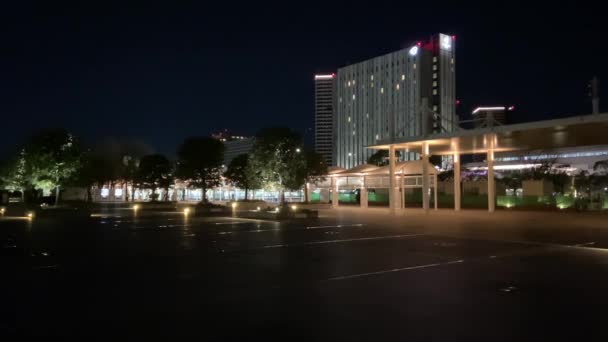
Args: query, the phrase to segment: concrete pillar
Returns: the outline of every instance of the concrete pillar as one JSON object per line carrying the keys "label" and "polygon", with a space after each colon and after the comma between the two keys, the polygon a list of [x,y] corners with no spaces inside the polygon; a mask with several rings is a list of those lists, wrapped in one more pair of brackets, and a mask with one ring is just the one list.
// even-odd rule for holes
{"label": "concrete pillar", "polygon": [[429,160],[429,152],[428,143],[423,143],[421,157],[422,155],[422,192],[423,208],[426,213],[429,209],[429,172],[428,168]]}
{"label": "concrete pillar", "polygon": [[454,207],[455,211],[459,211],[461,208],[461,184],[460,182],[461,178],[460,157],[459,153],[455,153],[453,159],[454,181]]}
{"label": "concrete pillar", "polygon": [[309,203],[311,200],[310,196],[311,194],[310,187],[311,187],[309,182],[306,182],[305,185],[305,189],[304,187],[306,201]]}
{"label": "concrete pillar", "polygon": [[332,208],[337,208],[339,205],[339,190],[338,181],[337,177],[332,177]]}
{"label": "concrete pillar", "polygon": [[390,144],[388,157],[389,159],[389,207],[392,213],[397,207],[395,192],[396,183],[395,174],[395,146]]}
{"label": "concrete pillar", "polygon": [[402,169],[401,178],[401,183],[400,181],[401,187],[401,208],[404,209],[405,209],[405,205],[406,201],[405,196],[406,195],[405,188],[405,178],[404,169]]}
{"label": "concrete pillar", "polygon": [[363,179],[363,183],[360,189],[360,207],[363,209],[368,208],[368,194],[366,182],[366,178],[364,175]]}
{"label": "concrete pillar", "polygon": [[329,189],[323,188],[321,188],[320,191],[320,203],[328,203],[330,202],[329,195]]}
{"label": "concrete pillar", "polygon": [[487,179],[488,189],[487,193],[488,195],[488,212],[494,212],[495,208],[495,190],[494,167],[494,134],[488,134],[486,138],[488,143],[487,162]]}
{"label": "concrete pillar", "polygon": [[437,185],[438,187],[437,180],[437,176],[435,173],[433,180],[434,178],[434,210],[438,210],[438,196]]}

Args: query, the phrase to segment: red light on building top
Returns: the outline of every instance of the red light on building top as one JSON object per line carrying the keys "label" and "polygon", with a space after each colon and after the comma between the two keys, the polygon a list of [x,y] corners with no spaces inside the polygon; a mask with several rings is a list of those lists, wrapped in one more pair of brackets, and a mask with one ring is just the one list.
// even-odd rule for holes
{"label": "red light on building top", "polygon": [[452,35],[451,38],[454,40],[456,40],[456,35]]}
{"label": "red light on building top", "polygon": [[455,103],[456,105],[460,105],[460,100],[456,100]]}
{"label": "red light on building top", "polygon": [[510,106],[509,108],[508,106],[508,111],[513,111],[515,108],[515,106]]}
{"label": "red light on building top", "polygon": [[421,42],[417,42],[416,44],[418,47],[422,46],[422,43]]}

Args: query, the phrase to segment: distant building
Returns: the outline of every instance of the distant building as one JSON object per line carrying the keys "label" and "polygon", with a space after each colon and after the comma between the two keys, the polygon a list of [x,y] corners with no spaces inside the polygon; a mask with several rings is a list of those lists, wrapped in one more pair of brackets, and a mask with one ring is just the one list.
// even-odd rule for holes
{"label": "distant building", "polygon": [[224,153],[224,165],[228,166],[232,160],[236,157],[241,154],[247,154],[251,152],[254,144],[255,138],[251,137],[249,138],[245,138],[236,140],[226,141],[224,143],[225,148]]}
{"label": "distant building", "polygon": [[[455,36],[437,34],[425,42],[419,42],[407,48],[338,69],[336,81],[336,109],[334,123],[334,164],[340,167],[349,168],[365,163],[375,151],[365,147],[398,138],[420,136],[425,132],[452,132],[457,124],[455,109]],[[401,160],[416,159],[418,154],[402,151]]]}
{"label": "distant building", "polygon": [[479,107],[475,108],[472,112],[472,116],[474,121],[474,127],[477,128],[483,127],[487,127],[491,125],[504,125],[509,123],[508,112],[514,111],[515,107],[513,106],[506,107],[504,106],[494,106],[492,107]]}
{"label": "distant building", "polygon": [[335,74],[315,75],[315,152],[322,155],[327,165],[330,166],[334,164],[333,151],[333,138],[334,132],[333,128],[335,101],[334,95],[335,89]]}
{"label": "distant building", "polygon": [[223,142],[240,140],[247,139],[249,138],[245,136],[243,136],[235,135],[226,129],[213,133],[211,135],[212,138],[219,140]]}
{"label": "distant building", "polygon": [[[505,125],[509,123],[509,117],[508,113],[514,110],[514,106],[490,106],[480,107],[482,106],[475,108],[472,112],[473,124],[473,128],[478,128]],[[475,154],[471,157],[473,162],[481,163],[485,160],[486,156],[481,154]]]}
{"label": "distant building", "polygon": [[252,151],[255,138],[251,137],[236,135],[231,133],[228,129],[225,129],[212,134],[211,137],[215,139],[220,140],[224,145],[224,165],[228,166],[232,160],[236,157],[241,154],[247,154]]}

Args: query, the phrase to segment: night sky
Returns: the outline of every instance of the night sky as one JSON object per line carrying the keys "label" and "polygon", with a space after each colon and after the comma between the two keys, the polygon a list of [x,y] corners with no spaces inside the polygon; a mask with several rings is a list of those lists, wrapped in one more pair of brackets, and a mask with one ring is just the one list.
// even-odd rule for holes
{"label": "night sky", "polygon": [[284,7],[245,7],[237,1],[224,8],[212,7],[202,0],[195,5],[178,5],[178,1],[167,1],[164,6],[147,3],[141,7],[112,6],[107,2],[62,6],[56,2],[46,1],[34,4],[3,5],[0,16],[0,114],[2,118],[0,138],[0,158],[5,157],[36,130],[47,127],[66,127],[89,143],[107,136],[129,137],[147,142],[158,151],[173,156],[177,145],[187,136],[206,135],[225,127],[243,135],[252,134],[265,125],[287,125],[298,130],[311,142],[314,111],[313,75],[409,46],[438,32],[457,35],[457,97],[462,101],[457,112],[465,118],[475,105],[516,105],[516,121],[529,121],[591,112],[591,106],[587,94],[587,82],[594,74],[608,84],[607,43],[603,12],[588,6],[551,8],[531,8],[515,3],[510,6],[464,7],[435,3],[434,7],[416,7],[405,1],[385,4],[345,2],[339,6],[310,2],[284,2]]}

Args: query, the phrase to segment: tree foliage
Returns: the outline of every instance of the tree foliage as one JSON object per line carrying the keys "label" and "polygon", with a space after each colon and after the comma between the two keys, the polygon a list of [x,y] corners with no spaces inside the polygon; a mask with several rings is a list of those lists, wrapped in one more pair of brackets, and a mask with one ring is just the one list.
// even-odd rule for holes
{"label": "tree foliage", "polygon": [[206,201],[206,189],[219,185],[221,181],[221,172],[223,160],[224,146],[219,140],[206,137],[192,137],[186,139],[179,147],[177,153],[178,159],[177,163],[176,176],[181,179],[188,182],[190,186],[202,188],[203,196],[203,201]]}
{"label": "tree foliage", "polygon": [[[172,172],[173,168],[171,163],[164,155],[158,154],[153,154],[151,155],[147,155],[142,158],[140,162],[136,177],[143,186],[150,188],[154,190],[160,188],[168,190],[168,189],[174,180]],[[153,195],[151,199],[155,199]]]}
{"label": "tree foliage", "polygon": [[248,154],[241,154],[234,158],[230,163],[224,173],[224,177],[233,185],[245,190],[245,197],[247,198],[248,190],[256,188],[260,186],[259,180],[252,168],[250,162],[249,163],[250,158]]}
{"label": "tree foliage", "polygon": [[300,135],[286,127],[269,127],[261,130],[257,133],[252,155],[252,169],[267,188],[277,188],[281,194],[281,201],[284,202],[283,193],[286,189],[296,190],[300,189],[304,182],[303,175],[297,171],[306,168],[306,161],[304,155],[301,151],[302,141]]}
{"label": "tree foliage", "polygon": [[[372,165],[381,166],[385,166],[389,164],[388,155],[389,150],[379,150],[373,154],[368,158],[367,163]],[[397,159],[400,158],[401,154],[400,151],[395,151],[395,155]]]}

